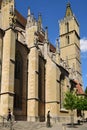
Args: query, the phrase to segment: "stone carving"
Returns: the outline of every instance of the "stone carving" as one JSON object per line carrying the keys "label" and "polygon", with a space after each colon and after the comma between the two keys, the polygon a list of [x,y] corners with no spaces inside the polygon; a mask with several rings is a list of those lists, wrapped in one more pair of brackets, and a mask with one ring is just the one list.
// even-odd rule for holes
{"label": "stone carving", "polygon": [[11,6],[9,10],[9,24],[11,27],[15,27],[16,19],[16,15],[15,15],[13,6]]}

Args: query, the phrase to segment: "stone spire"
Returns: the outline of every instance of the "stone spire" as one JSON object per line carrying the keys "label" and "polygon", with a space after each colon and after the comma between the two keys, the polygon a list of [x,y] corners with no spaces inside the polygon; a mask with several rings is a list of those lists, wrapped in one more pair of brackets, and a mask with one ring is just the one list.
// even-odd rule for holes
{"label": "stone spire", "polygon": [[48,27],[46,27],[45,30],[45,41],[48,42]]}
{"label": "stone spire", "polygon": [[48,33],[48,27],[45,27],[45,33],[44,46],[44,57],[46,60],[49,50],[49,46]]}
{"label": "stone spire", "polygon": [[70,3],[68,1],[66,8],[65,18],[66,17],[73,16],[73,14]]}
{"label": "stone spire", "polygon": [[30,8],[28,8],[28,16],[32,15],[31,14]]}
{"label": "stone spire", "polygon": [[59,64],[60,64],[60,55],[59,42],[57,38],[56,41],[56,63]]}
{"label": "stone spire", "polygon": [[31,14],[30,8],[28,8],[28,12],[27,23],[26,27],[28,27],[35,26],[37,23],[34,17],[34,14]]}
{"label": "stone spire", "polygon": [[38,19],[38,31],[41,31],[42,29],[42,17],[40,13],[39,12]]}
{"label": "stone spire", "polygon": [[27,23],[31,22],[31,13],[30,8],[28,8],[28,12]]}
{"label": "stone spire", "polygon": [[56,53],[59,54],[60,54],[59,43],[58,39],[56,39]]}

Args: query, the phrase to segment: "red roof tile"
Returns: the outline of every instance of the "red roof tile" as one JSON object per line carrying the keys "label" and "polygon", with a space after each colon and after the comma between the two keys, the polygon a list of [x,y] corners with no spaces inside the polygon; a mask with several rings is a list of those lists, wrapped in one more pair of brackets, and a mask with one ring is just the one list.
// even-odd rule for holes
{"label": "red roof tile", "polygon": [[74,80],[74,81],[76,84],[77,94],[81,94],[79,95],[83,94],[81,95],[85,94],[83,89],[81,85],[78,81]]}
{"label": "red roof tile", "polygon": [[54,53],[55,53],[56,49],[50,42],[50,51]]}
{"label": "red roof tile", "polygon": [[27,22],[26,18],[24,18],[15,8],[15,12],[16,14],[17,20],[21,25],[25,27]]}
{"label": "red roof tile", "polygon": [[[18,24],[24,28],[25,28],[27,22],[26,18],[24,18],[15,8],[15,12],[17,19]],[[56,49],[50,42],[50,51],[54,53],[55,53]],[[41,35],[39,32],[39,41],[42,42],[44,41],[44,35]],[[2,0],[0,0],[0,7],[1,9],[1,4]]]}
{"label": "red roof tile", "polygon": [[81,85],[79,84],[76,85],[77,93],[78,94],[85,94],[83,90]]}

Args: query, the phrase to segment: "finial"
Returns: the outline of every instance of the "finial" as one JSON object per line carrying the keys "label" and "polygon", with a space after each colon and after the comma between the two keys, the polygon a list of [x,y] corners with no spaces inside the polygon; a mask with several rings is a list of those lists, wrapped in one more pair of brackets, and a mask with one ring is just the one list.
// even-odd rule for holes
{"label": "finial", "polygon": [[45,30],[45,41],[48,41],[48,27],[46,25]]}
{"label": "finial", "polygon": [[29,6],[28,8],[28,16],[30,16],[31,15],[30,8]]}
{"label": "finial", "polygon": [[66,12],[65,17],[73,16],[73,13],[71,7],[70,2],[68,2],[66,8]]}
{"label": "finial", "polygon": [[56,39],[56,53],[60,54],[59,45],[59,41],[60,40]]}
{"label": "finial", "polygon": [[70,2],[70,0],[69,2],[68,0],[67,7],[71,7]]}
{"label": "finial", "polygon": [[28,28],[31,24],[31,14],[30,7],[28,7],[28,11],[27,22],[27,26]]}
{"label": "finial", "polygon": [[38,19],[41,20],[41,13],[38,14]]}
{"label": "finial", "polygon": [[38,18],[38,31],[41,31],[42,27],[42,18],[41,13],[39,13]]}
{"label": "finial", "polygon": [[42,23],[42,16],[40,12],[38,15],[38,21],[41,25]]}

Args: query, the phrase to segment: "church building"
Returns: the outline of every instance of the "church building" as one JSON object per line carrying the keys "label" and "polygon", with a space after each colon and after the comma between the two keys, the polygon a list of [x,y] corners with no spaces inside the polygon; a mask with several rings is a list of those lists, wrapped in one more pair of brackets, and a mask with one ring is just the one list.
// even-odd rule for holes
{"label": "church building", "polygon": [[48,36],[48,29],[46,26],[45,30],[42,26],[42,19],[41,14],[38,15],[38,19],[37,21],[29,8],[28,11],[28,15],[26,19],[19,13],[15,7],[15,0],[0,0],[0,116],[6,116],[10,107],[12,112],[15,117],[15,120],[38,121],[45,121],[46,119],[47,112],[50,110],[51,115],[53,119],[60,119],[61,121],[66,118],[68,120],[70,113],[63,107],[64,95],[67,90],[71,90],[75,88],[78,93],[81,94],[83,93],[82,75],[81,70],[80,47],[80,43],[79,24],[77,20],[72,11],[70,3],[67,4],[65,14],[63,19],[59,23],[59,30],[60,34],[58,39],[56,41],[56,47],[49,41]]}

